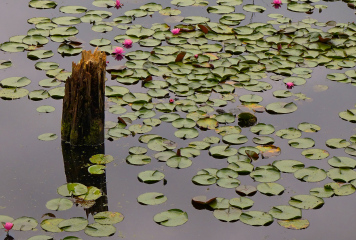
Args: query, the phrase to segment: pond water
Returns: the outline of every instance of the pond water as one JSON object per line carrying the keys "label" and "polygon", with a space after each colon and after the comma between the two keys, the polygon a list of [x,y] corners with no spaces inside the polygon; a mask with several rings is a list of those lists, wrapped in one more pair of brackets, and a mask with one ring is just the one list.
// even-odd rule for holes
{"label": "pond water", "polygon": [[[102,239],[214,239],[241,239],[245,240],[270,239],[352,239],[354,235],[354,224],[356,220],[355,195],[322,198],[326,203],[319,209],[302,210],[302,218],[310,221],[310,226],[302,230],[292,230],[279,226],[277,218],[268,226],[250,226],[240,221],[232,222],[219,221],[210,210],[197,210],[191,203],[192,198],[202,195],[230,199],[240,197],[233,188],[224,188],[216,185],[202,186],[191,183],[198,170],[206,168],[227,168],[226,158],[219,159],[210,155],[208,150],[201,150],[199,156],[192,158],[192,166],[182,169],[171,168],[153,156],[157,153],[138,140],[142,134],[120,138],[114,141],[106,140],[101,149],[86,149],[84,155],[91,155],[90,151],[112,155],[115,161],[107,164],[106,173],[99,176],[87,176],[87,165],[73,171],[70,158],[64,158],[60,135],[62,100],[50,98],[39,101],[32,101],[26,97],[14,100],[1,100],[0,129],[0,149],[2,161],[0,169],[0,215],[10,216],[15,219],[24,216],[35,218],[39,224],[32,231],[10,231],[10,235],[17,240],[24,240],[36,235],[46,235],[56,239],[74,236],[84,239],[97,239],[86,235],[84,231],[55,233],[43,231],[39,223],[50,217],[43,214],[53,213],[56,218],[88,217],[89,224],[94,223],[93,215],[87,213],[82,206],[75,206],[65,211],[51,211],[45,207],[49,200],[62,197],[57,192],[57,188],[64,184],[77,181],[89,186],[100,186],[106,196],[99,198],[94,208],[123,214],[125,218],[122,222],[115,224],[116,234]],[[297,95],[287,98],[275,98],[272,93],[277,90],[287,90],[283,80],[275,81],[270,79],[275,73],[269,71],[260,80],[268,83],[273,88],[258,92],[251,91],[236,83],[234,92],[224,97],[234,96],[234,101],[228,100],[225,106],[213,106],[214,110],[210,115],[218,114],[215,110],[219,108],[235,114],[245,110],[238,110],[240,95],[255,94],[264,98],[259,104],[265,107],[274,102],[294,102],[298,110],[288,114],[273,114],[248,110],[256,116],[258,123],[272,124],[276,131],[268,135],[274,139],[273,145],[281,149],[280,155],[253,161],[254,168],[269,165],[278,160],[294,159],[304,163],[306,167],[315,166],[326,171],[333,169],[327,162],[333,156],[355,158],[345,152],[345,147],[333,149],[324,144],[328,139],[339,138],[351,143],[350,138],[356,131],[354,123],[340,119],[339,113],[356,107],[355,84],[353,79],[346,83],[328,80],[327,75],[355,69],[353,56],[347,52],[348,67],[334,69],[323,66],[311,67],[311,76],[302,75],[307,82],[288,90],[293,94],[302,93],[309,99],[297,99]],[[129,11],[152,1],[121,1],[125,5],[121,9],[96,7],[89,0],[58,0],[56,9],[42,9],[30,8],[28,0],[4,1],[0,3],[0,43],[8,42],[11,36],[26,35],[28,30],[34,26],[27,23],[28,19],[35,17],[49,17],[70,16],[81,17],[86,14],[65,14],[58,11],[61,6],[75,5],[85,7],[89,10],[102,10],[112,12],[113,16],[102,21],[110,22]],[[286,1],[276,10],[269,1],[254,1],[253,4],[267,8],[264,12],[251,13],[242,9],[248,2],[235,6],[235,12],[245,14],[245,19],[239,24],[230,27],[244,26],[251,23],[265,23],[272,20],[268,15],[272,13],[281,14],[295,22],[311,18],[323,23],[333,20],[337,23],[350,23],[354,21],[354,10],[348,7],[347,3],[339,1],[309,3],[329,6],[320,12],[316,9],[310,14],[288,10]],[[2,79],[25,76],[33,82],[25,87],[29,91],[44,89],[37,84],[42,80],[48,78],[45,71],[36,70],[34,66],[38,61],[54,62],[67,71],[71,71],[71,63],[80,61],[80,55],[62,58],[56,51],[60,43],[50,40],[42,49],[53,50],[54,56],[48,59],[32,60],[27,58],[28,51],[13,53],[0,51],[0,60],[11,60],[13,66],[0,70]],[[253,211],[268,212],[274,206],[287,205],[291,197],[299,194],[308,195],[311,188],[319,188],[333,181],[328,177],[316,182],[307,182],[296,179],[292,173],[282,172],[278,181],[285,189],[281,195],[268,196],[259,192],[250,197],[254,202],[254,206],[242,212]],[[316,124],[321,128],[316,132],[303,132],[301,137],[314,139],[315,148],[327,150],[331,156],[318,160],[311,160],[300,154],[304,149],[292,148],[287,140],[276,136],[277,130],[295,127],[304,122]],[[146,134],[156,134],[177,143],[177,149],[187,147],[190,142],[199,141],[212,136],[223,138],[213,130],[204,131],[198,128],[199,136],[192,139],[182,139],[175,136],[175,129],[170,122],[163,122]],[[104,38],[110,40],[114,46],[123,46],[113,40],[118,35],[124,35],[125,31],[114,26],[112,31],[104,33],[92,31],[89,22],[74,25],[80,32],[75,36],[85,42],[80,46],[87,51],[95,49],[88,43],[94,39]],[[154,215],[170,209],[181,209],[187,213],[189,219],[185,224],[175,227],[164,227],[153,221]],[[207,13],[207,7],[217,5],[215,0],[208,0],[209,6],[197,6],[177,7],[162,0],[155,3],[181,10],[180,17],[200,16],[209,17],[211,22],[218,22],[223,14]],[[151,16],[134,19],[133,23],[149,28],[155,23],[167,23],[172,29],[181,19],[167,17],[156,12]],[[151,157],[150,164],[139,166],[127,164],[128,149],[134,146],[148,148],[147,156]],[[137,197],[146,192],[161,192],[169,199],[161,204],[152,206],[138,204]],[[148,184],[138,181],[138,173],[148,170],[158,170],[165,174],[165,180],[154,184]],[[115,82],[107,72],[107,86],[124,86],[134,93],[147,93],[148,89],[141,86],[140,82],[131,86]],[[240,145],[230,145],[236,149],[245,146],[257,146],[252,140],[256,135],[248,128],[241,128],[241,132],[249,141]],[[241,184],[256,186],[261,183],[248,175],[238,175]],[[186,96],[177,96],[170,90],[168,98],[153,98],[152,103],[168,103],[169,98],[184,100]],[[107,101],[105,120],[117,122],[118,115],[107,111],[115,103]],[[59,137],[52,141],[39,141],[38,136],[44,133],[55,133]],[[138,50],[151,52],[153,47],[142,47],[135,42],[132,48],[126,49],[126,54]],[[35,108],[48,104],[56,109],[50,113],[38,113]],[[108,56],[108,67],[126,64],[127,58],[117,63],[113,56]],[[221,99],[223,95],[213,90],[209,99]],[[151,118],[159,119],[163,112],[155,110],[156,115]],[[132,124],[142,124],[145,118],[138,118]],[[329,88],[321,92],[317,85],[325,85]],[[355,177],[349,180],[352,193]],[[186,112],[175,110],[182,117],[186,117]],[[325,31],[335,26],[317,27]],[[153,76],[153,80],[165,80],[160,76]],[[226,125],[238,126],[237,117],[234,122]],[[128,113],[133,111],[130,106],[124,106]],[[342,43],[335,48],[342,49],[347,46]],[[349,48],[356,40],[350,37]],[[243,46],[254,41],[246,39]],[[1,240],[6,238],[5,232],[0,235]],[[280,24],[272,24],[277,31]],[[209,44],[222,42],[209,40]],[[287,48],[287,44],[283,44],[282,49]],[[339,39],[345,38],[341,33]],[[198,103],[199,108],[205,104]],[[225,144],[221,142],[212,146]]]}

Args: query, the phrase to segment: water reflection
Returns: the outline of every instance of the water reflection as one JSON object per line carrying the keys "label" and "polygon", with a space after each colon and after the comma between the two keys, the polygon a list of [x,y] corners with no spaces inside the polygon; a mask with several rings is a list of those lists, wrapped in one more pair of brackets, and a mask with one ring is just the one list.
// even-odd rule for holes
{"label": "water reflection", "polygon": [[107,185],[106,184],[106,173],[101,174],[97,175],[90,174],[88,171],[88,165],[91,164],[89,160],[90,157],[97,154],[105,154],[105,145],[103,144],[96,146],[73,146],[67,143],[62,142],[62,152],[67,183],[79,183],[83,184],[87,186],[92,186],[96,187],[102,191],[103,196],[96,200],[93,206],[91,202],[83,200],[79,198],[74,198],[77,206],[79,205],[83,207],[87,215],[91,214],[93,215],[100,212],[108,211]]}

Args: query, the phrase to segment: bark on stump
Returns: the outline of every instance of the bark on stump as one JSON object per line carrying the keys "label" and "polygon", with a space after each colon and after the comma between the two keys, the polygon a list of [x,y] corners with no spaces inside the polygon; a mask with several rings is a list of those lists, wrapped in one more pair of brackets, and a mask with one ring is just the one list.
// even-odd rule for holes
{"label": "bark on stump", "polygon": [[98,145],[104,143],[104,112],[105,92],[106,54],[95,49],[94,54],[89,51],[82,50],[82,58],[78,64],[72,62],[72,76],[67,79],[65,85],[65,94],[63,102],[61,133],[62,140],[73,145]]}

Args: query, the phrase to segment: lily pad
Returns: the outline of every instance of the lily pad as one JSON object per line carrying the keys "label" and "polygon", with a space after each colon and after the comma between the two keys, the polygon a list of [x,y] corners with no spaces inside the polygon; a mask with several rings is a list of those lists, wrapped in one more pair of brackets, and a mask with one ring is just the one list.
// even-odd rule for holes
{"label": "lily pad", "polygon": [[246,224],[254,226],[263,226],[270,225],[273,221],[273,217],[269,214],[264,212],[256,211],[245,211],[247,212],[243,212],[240,216],[240,221]]}
{"label": "lily pad", "polygon": [[94,215],[93,217],[95,221],[96,222],[102,224],[115,224],[120,222],[123,221],[124,217],[121,213],[117,212],[103,211],[105,212],[100,212]]}
{"label": "lily pad", "polygon": [[114,226],[110,225],[97,223],[93,223],[93,224],[88,225],[84,230],[85,233],[90,236],[95,237],[105,237],[114,235],[116,231],[116,229]]}
{"label": "lily pad", "polygon": [[307,158],[313,160],[318,160],[326,158],[330,155],[329,154],[326,150],[320,149],[307,149],[309,150],[305,150],[301,153]]}
{"label": "lily pad", "polygon": [[293,207],[289,206],[281,205],[279,206],[274,206],[269,212],[274,218],[284,220],[298,219],[302,217],[302,211],[298,208]]}
{"label": "lily pad", "polygon": [[262,193],[268,196],[279,195],[283,193],[285,189],[283,186],[277,183],[261,183],[257,185],[257,190]]}
{"label": "lily pad", "polygon": [[147,205],[156,205],[161,204],[167,201],[167,197],[164,194],[156,192],[150,192],[142,194],[137,198],[137,200],[140,204]]}
{"label": "lily pad", "polygon": [[292,199],[289,202],[290,205],[298,208],[305,209],[316,209],[322,207],[324,203],[324,200],[318,197],[313,196],[309,195],[296,195],[290,198]]}
{"label": "lily pad", "polygon": [[281,226],[288,229],[292,229],[299,230],[307,228],[310,224],[308,220],[306,219],[294,219],[292,220],[279,220],[278,223]]}
{"label": "lily pad", "polygon": [[56,198],[51,200],[46,203],[46,207],[50,210],[58,211],[62,211],[70,209],[73,205],[73,202],[67,199],[63,198]]}
{"label": "lily pad", "polygon": [[157,171],[147,170],[149,171],[140,172],[138,175],[138,179],[142,182],[150,184],[155,183],[161,181],[164,177],[165,175],[162,173],[156,170]]}
{"label": "lily pad", "polygon": [[294,176],[298,179],[302,181],[309,182],[318,182],[323,180],[326,178],[326,174],[325,170],[317,168],[318,167],[311,166],[311,167],[300,169],[294,172]]}
{"label": "lily pad", "polygon": [[282,102],[275,102],[277,103],[272,103],[267,105],[266,107],[266,111],[270,113],[277,114],[286,114],[291,113],[297,110],[297,106],[292,102],[288,103]]}
{"label": "lily pad", "polygon": [[159,224],[163,226],[169,227],[173,227],[177,226],[182,225],[188,221],[188,214],[185,212],[179,209],[172,209],[156,214],[154,217],[154,221]]}

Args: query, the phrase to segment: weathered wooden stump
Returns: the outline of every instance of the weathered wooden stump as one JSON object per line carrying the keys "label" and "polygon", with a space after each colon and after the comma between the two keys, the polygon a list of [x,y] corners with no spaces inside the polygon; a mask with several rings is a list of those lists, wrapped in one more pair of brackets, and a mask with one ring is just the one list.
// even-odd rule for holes
{"label": "weathered wooden stump", "polygon": [[98,145],[104,143],[104,110],[105,92],[106,54],[95,49],[94,54],[89,51],[82,50],[82,58],[78,64],[72,62],[72,76],[67,79],[65,85],[65,94],[63,104],[61,132],[62,140],[73,145]]}

